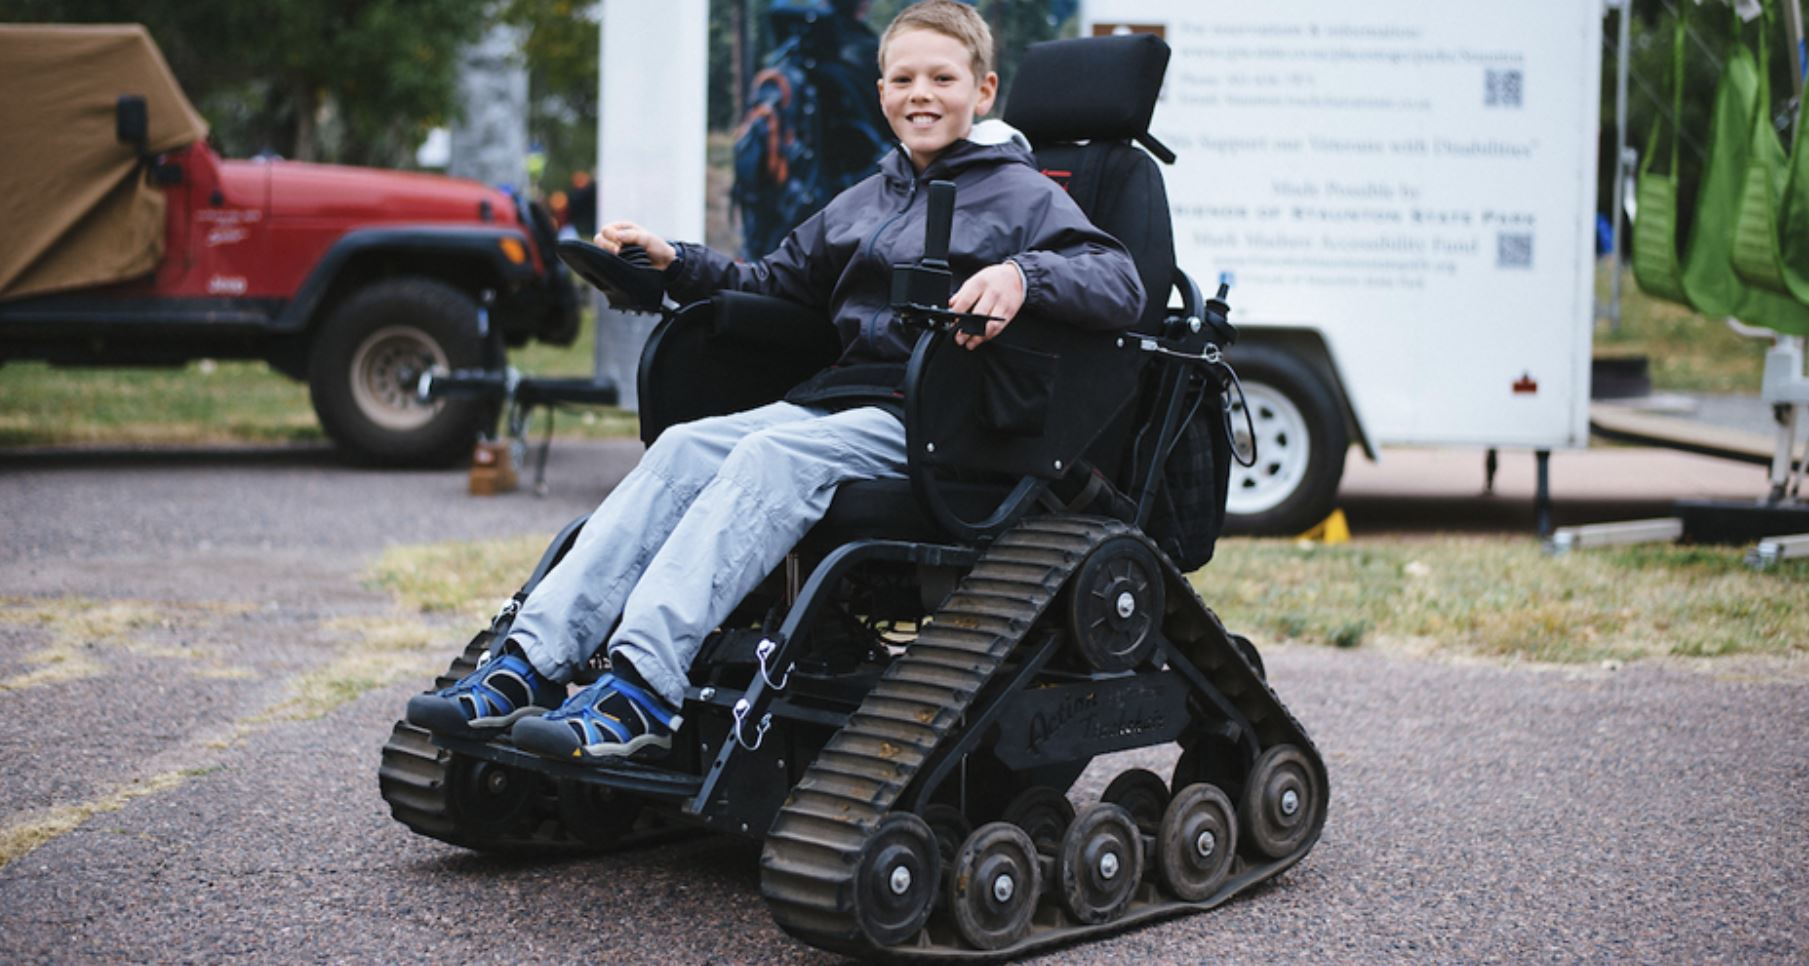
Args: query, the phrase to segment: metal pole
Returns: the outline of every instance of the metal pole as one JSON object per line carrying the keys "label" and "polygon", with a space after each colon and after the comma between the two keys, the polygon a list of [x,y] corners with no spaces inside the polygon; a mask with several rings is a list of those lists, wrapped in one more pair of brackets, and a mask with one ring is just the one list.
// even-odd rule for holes
{"label": "metal pole", "polygon": [[1793,68],[1792,76],[1793,90],[1798,99],[1803,95],[1804,79],[1803,23],[1799,3],[1795,0],[1786,0],[1782,3]]}
{"label": "metal pole", "polygon": [[[1773,485],[1770,497],[1772,502],[1782,501],[1789,496],[1793,475],[1800,470],[1793,464],[1800,403],[1793,400],[1775,407],[1777,417],[1776,442],[1771,480]],[[1799,103],[1804,94],[1804,31],[1799,0],[1786,0],[1782,4],[1792,63],[1792,89]],[[1788,378],[1799,381],[1803,379],[1804,339],[1800,336],[1780,336],[1775,340],[1773,349],[1768,352],[1768,364],[1771,356],[1796,357]],[[1793,114],[1793,138],[1802,136],[1803,132],[1795,128],[1797,115]]]}
{"label": "metal pole", "polygon": [[734,95],[734,113],[730,120],[731,129],[741,121],[746,111],[752,68],[752,50],[749,38],[749,17],[748,0],[734,0],[731,8],[733,17],[734,39],[732,47]]}
{"label": "metal pole", "polygon": [[1625,183],[1627,168],[1627,120],[1630,47],[1630,0],[1609,0],[1611,6],[1618,10],[1616,70],[1616,146],[1614,158],[1615,166],[1611,204],[1610,262],[1611,272],[1611,292],[1608,313],[1612,333],[1619,335],[1621,324],[1622,290],[1622,229],[1624,214]]}
{"label": "metal pole", "polygon": [[1536,464],[1535,519],[1538,536],[1543,539],[1552,536],[1552,501],[1550,485],[1550,450],[1542,449],[1535,452]]}

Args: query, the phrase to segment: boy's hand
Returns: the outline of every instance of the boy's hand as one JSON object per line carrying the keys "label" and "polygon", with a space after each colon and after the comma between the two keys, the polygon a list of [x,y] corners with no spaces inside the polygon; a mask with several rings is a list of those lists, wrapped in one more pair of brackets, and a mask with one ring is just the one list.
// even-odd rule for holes
{"label": "boy's hand", "polygon": [[670,266],[677,255],[675,248],[659,237],[631,222],[617,221],[603,226],[593,239],[594,244],[613,254],[620,254],[621,246],[630,244],[638,245],[646,251],[653,268],[663,270]]}
{"label": "boy's hand", "polygon": [[1015,316],[1024,303],[1026,295],[1020,269],[1009,262],[988,266],[969,278],[950,299],[950,308],[958,312],[968,312],[999,317],[987,323],[984,333],[979,334],[955,333],[955,342],[970,351],[998,336]]}

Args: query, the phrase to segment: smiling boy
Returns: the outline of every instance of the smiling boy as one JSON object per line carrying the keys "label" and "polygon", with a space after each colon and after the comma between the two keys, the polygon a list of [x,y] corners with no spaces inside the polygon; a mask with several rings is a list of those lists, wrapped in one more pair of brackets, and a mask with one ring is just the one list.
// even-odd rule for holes
{"label": "smiling boy", "polygon": [[[572,548],[526,599],[503,646],[455,686],[410,700],[407,720],[433,731],[486,738],[508,731],[519,748],[568,760],[593,761],[664,752],[678,726],[689,667],[704,639],[822,517],[841,483],[905,475],[905,441],[899,406],[904,371],[915,337],[889,309],[891,266],[921,258],[929,181],[952,180],[959,191],[948,261],[958,283],[950,307],[997,317],[982,333],[956,337],[970,351],[997,337],[1024,309],[1042,318],[1092,328],[1125,328],[1137,321],[1145,298],[1134,264],[1119,242],[1092,226],[1065,193],[1037,171],[1022,137],[999,121],[975,122],[991,108],[998,89],[990,30],[973,8],[953,0],[923,0],[900,13],[881,38],[879,97],[900,149],[882,159],[879,172],[839,195],[762,259],[743,263],[698,244],[673,244],[630,222],[604,225],[595,242],[609,251],[639,244],[681,303],[729,289],[783,298],[829,315],[844,346],[837,363],[795,388],[779,403],[669,428],[588,520]],[[567,699],[564,686],[600,646],[608,648],[612,672]]]}

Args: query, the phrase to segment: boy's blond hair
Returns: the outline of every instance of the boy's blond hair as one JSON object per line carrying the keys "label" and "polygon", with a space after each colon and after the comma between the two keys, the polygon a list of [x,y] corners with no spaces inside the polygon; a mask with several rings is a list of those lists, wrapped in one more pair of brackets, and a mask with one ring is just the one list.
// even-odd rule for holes
{"label": "boy's blond hair", "polygon": [[958,0],[921,0],[903,10],[891,21],[881,38],[879,46],[879,68],[884,72],[887,47],[895,35],[911,30],[926,29],[948,36],[962,43],[970,51],[975,81],[982,81],[993,70],[994,40],[988,24],[973,7]]}

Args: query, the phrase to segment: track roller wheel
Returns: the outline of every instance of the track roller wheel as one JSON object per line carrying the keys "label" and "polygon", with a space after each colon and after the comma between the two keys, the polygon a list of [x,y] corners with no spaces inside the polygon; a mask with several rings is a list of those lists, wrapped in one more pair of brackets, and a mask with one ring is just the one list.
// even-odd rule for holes
{"label": "track roller wheel", "polygon": [[1146,769],[1132,769],[1118,775],[1106,788],[1102,796],[1102,801],[1122,806],[1130,813],[1141,833],[1154,836],[1160,828],[1170,798],[1168,784],[1156,774]]}
{"label": "track roller wheel", "polygon": [[958,933],[971,945],[982,950],[996,950],[1010,945],[1028,933],[1041,889],[1041,871],[1037,851],[1029,835],[1017,826],[1001,820],[982,826],[964,841],[952,865],[949,880],[949,907]]}
{"label": "track roller wheel", "polygon": [[1007,806],[1001,819],[1022,829],[1029,835],[1038,852],[1053,854],[1058,850],[1065,834],[1075,817],[1075,810],[1064,794],[1049,786],[1033,786],[1019,793]]}
{"label": "track roller wheel", "polygon": [[557,786],[558,813],[562,825],[567,833],[586,846],[595,849],[608,849],[617,845],[633,828],[644,806],[644,801],[616,791],[606,786],[586,782],[563,780]]}
{"label": "track roller wheel", "polygon": [[1169,804],[1161,822],[1156,842],[1158,876],[1169,892],[1184,901],[1197,902],[1209,898],[1232,870],[1237,834],[1236,817],[1229,799],[1221,790],[1211,784],[1197,783],[1184,787]]}
{"label": "track roller wheel", "polygon": [[1135,896],[1143,872],[1142,840],[1131,814],[1121,806],[1101,802],[1088,808],[1069,826],[1056,857],[1056,877],[1059,901],[1071,916],[1085,924],[1102,924],[1121,915]]}
{"label": "track roller wheel", "polygon": [[1251,639],[1244,635],[1234,633],[1229,635],[1230,641],[1240,654],[1252,667],[1260,680],[1266,681],[1266,670],[1260,653]]}
{"label": "track roller wheel", "polygon": [[936,836],[922,817],[906,812],[894,812],[881,819],[860,855],[855,876],[854,915],[860,931],[870,943],[882,947],[900,944],[921,930],[932,910],[937,895],[941,864]]}
{"label": "track roller wheel", "polygon": [[1240,800],[1244,782],[1249,774],[1247,753],[1241,743],[1229,734],[1220,732],[1184,735],[1180,740],[1182,751],[1173,770],[1170,787],[1176,794],[1188,785],[1200,782],[1212,784],[1224,791],[1235,802]]}
{"label": "track roller wheel", "polygon": [[1070,582],[1066,611],[1066,624],[1082,663],[1101,672],[1129,671],[1145,661],[1156,645],[1156,631],[1163,616],[1164,594],[1160,564],[1146,545],[1136,537],[1120,536],[1103,541],[1087,557]]}
{"label": "track roller wheel", "polygon": [[532,807],[535,777],[510,768],[460,755],[453,755],[448,776],[448,808],[459,831],[476,843],[493,842],[514,832]]}
{"label": "track roller wheel", "polygon": [[945,868],[952,865],[960,849],[973,830],[973,826],[960,809],[950,805],[938,803],[923,808],[921,815],[936,837],[939,853]]}
{"label": "track roller wheel", "polygon": [[1279,745],[1269,749],[1257,760],[1246,783],[1240,809],[1243,842],[1262,855],[1274,859],[1285,857],[1300,847],[1320,826],[1323,816],[1324,796],[1307,757],[1294,745]]}

